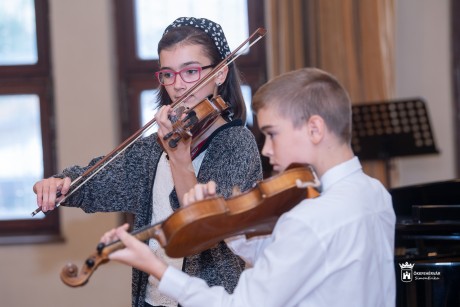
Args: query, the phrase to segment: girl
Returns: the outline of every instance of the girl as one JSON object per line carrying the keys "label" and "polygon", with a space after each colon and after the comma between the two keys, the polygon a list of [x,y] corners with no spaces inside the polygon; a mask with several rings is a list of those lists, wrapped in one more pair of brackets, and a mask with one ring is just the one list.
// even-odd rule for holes
{"label": "girl", "polygon": [[[252,187],[254,183],[262,179],[262,170],[259,152],[253,135],[245,126],[245,107],[240,88],[239,72],[233,63],[221,69],[209,82],[183,102],[184,107],[191,108],[210,95],[219,94],[230,106],[229,111],[221,115],[213,122],[186,141],[180,141],[174,149],[162,138],[172,130],[171,118],[177,115],[169,106],[208,73],[230,53],[228,45],[220,25],[203,18],[181,17],[167,27],[158,45],[160,70],[155,74],[160,84],[159,99],[160,108],[155,116],[158,126],[158,132],[139,140],[127,149],[124,153],[67,199],[64,205],[82,208],[86,212],[129,212],[135,214],[134,229],[162,221],[180,206],[180,201],[185,193],[198,182],[216,181],[219,186],[218,194],[230,198],[233,187],[238,187],[244,192]],[[190,274],[204,279],[210,286],[219,285],[232,292],[244,267],[243,261],[232,253],[223,241],[211,250],[182,259],[168,259],[155,240],[150,240],[149,247],[168,263]],[[57,191],[66,196],[71,182],[102,157],[94,159],[85,167],[73,166],[66,169],[60,174],[38,182],[34,185],[38,205],[45,212],[55,208]],[[157,290],[157,280],[134,268],[133,273],[132,306],[178,306],[176,302],[160,294]]]}

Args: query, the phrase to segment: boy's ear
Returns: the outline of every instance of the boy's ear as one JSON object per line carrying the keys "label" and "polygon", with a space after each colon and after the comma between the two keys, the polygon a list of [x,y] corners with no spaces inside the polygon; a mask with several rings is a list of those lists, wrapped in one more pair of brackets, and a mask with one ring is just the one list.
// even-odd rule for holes
{"label": "boy's ear", "polygon": [[309,119],[307,123],[308,135],[313,143],[317,144],[323,139],[325,131],[325,123],[322,117],[321,117],[317,115],[312,115]]}

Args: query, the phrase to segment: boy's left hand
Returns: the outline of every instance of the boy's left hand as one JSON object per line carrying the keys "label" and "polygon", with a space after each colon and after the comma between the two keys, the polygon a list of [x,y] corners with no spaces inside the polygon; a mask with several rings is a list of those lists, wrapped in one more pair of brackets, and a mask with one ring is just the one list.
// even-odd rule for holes
{"label": "boy's left hand", "polygon": [[124,225],[105,233],[100,242],[106,243],[106,244],[118,239],[122,241],[126,248],[120,249],[108,255],[109,259],[117,261],[136,268],[149,274],[160,280],[167,268],[167,265],[152,252],[147,244],[143,243],[127,232],[129,225],[124,223]]}

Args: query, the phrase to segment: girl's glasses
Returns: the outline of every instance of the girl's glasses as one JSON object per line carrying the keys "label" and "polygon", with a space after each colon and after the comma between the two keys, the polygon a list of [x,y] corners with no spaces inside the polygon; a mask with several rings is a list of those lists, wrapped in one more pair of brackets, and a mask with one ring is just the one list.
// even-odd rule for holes
{"label": "girl's glasses", "polygon": [[183,81],[187,83],[192,83],[198,81],[201,77],[201,72],[202,70],[215,67],[215,65],[209,65],[205,66],[191,66],[183,68],[179,71],[175,71],[168,69],[161,70],[155,73],[155,75],[161,85],[166,86],[174,84],[176,79],[176,75],[179,74]]}

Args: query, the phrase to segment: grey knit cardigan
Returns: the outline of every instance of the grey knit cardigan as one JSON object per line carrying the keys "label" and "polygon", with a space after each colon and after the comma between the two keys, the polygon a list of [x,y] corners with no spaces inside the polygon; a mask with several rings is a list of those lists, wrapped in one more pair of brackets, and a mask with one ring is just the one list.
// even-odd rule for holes
{"label": "grey knit cardigan", "polygon": [[[88,213],[101,212],[126,212],[134,214],[134,230],[150,225],[152,221],[152,191],[154,180],[162,180],[155,177],[157,165],[163,150],[157,140],[157,135],[153,134],[137,141],[99,173],[68,198],[64,206],[79,207]],[[253,187],[256,182],[262,180],[262,169],[260,155],[253,134],[246,128],[241,125],[241,121],[236,120],[221,127],[210,136],[200,151],[207,150],[197,177],[199,183],[205,183],[211,180],[216,181],[219,194],[226,198],[230,197],[234,187],[238,186],[242,192],[246,191]],[[232,293],[244,268],[244,262],[229,250],[225,243],[221,242],[216,246],[197,255],[184,258],[183,270],[192,276],[196,276],[206,280],[209,286],[221,285],[230,293]],[[133,268],[132,281],[132,306],[144,306],[144,301],[148,277],[146,273]],[[55,177],[69,176],[73,180],[98,161],[101,157],[91,160],[87,167],[73,166],[66,169]],[[174,211],[180,206],[174,189],[170,196],[171,205]]]}

